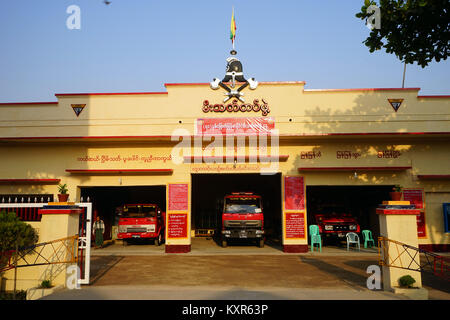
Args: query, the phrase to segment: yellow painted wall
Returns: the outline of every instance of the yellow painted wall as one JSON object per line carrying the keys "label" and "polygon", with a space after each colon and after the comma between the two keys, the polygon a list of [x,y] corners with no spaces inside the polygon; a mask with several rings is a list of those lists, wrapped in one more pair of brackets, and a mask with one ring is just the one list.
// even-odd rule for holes
{"label": "yellow painted wall", "polygon": [[[69,185],[70,200],[79,200],[79,186],[110,186],[165,185],[169,183],[190,182],[190,173],[203,173],[259,172],[264,165],[256,163],[238,164],[235,169],[231,164],[175,164],[168,158],[177,142],[171,142],[170,137],[175,129],[184,129],[192,135],[197,119],[215,117],[261,117],[261,112],[203,113],[203,100],[219,104],[223,99],[223,90],[214,91],[206,84],[167,85],[167,94],[89,95],[58,96],[58,105],[0,105],[0,179],[56,178]],[[268,116],[274,117],[280,134],[280,154],[289,156],[288,161],[279,163],[275,170],[285,175],[304,175],[308,185],[385,185],[400,184],[404,187],[425,188],[426,196],[427,239],[420,239],[420,243],[450,243],[449,239],[442,231],[442,213],[438,203],[450,201],[450,180],[446,179],[435,181],[418,179],[417,175],[437,174],[450,175],[449,149],[450,99],[440,98],[417,98],[418,90],[365,90],[333,91],[305,90],[303,81],[279,83],[261,83],[255,91],[245,89],[245,99],[250,104],[255,99],[266,100],[270,108]],[[67,173],[65,169],[150,169],[174,169],[173,175],[78,175]],[[297,172],[300,167],[337,167],[341,166],[362,167],[391,166],[411,166],[412,170],[398,171],[360,171],[356,179],[352,172]],[[0,194],[23,193],[57,193],[57,185],[14,185],[0,184]],[[404,98],[402,105],[396,113],[386,99]],[[379,158],[379,151],[397,151],[397,158]],[[85,108],[77,118],[70,104],[86,104]],[[349,159],[337,159],[337,151],[350,151],[353,156]],[[431,132],[442,134],[377,135],[379,133],[416,133]],[[320,157],[310,159],[304,155],[308,152],[320,153]],[[59,139],[62,137],[79,137],[83,138]],[[112,137],[108,140],[99,138],[104,136]],[[23,137],[41,139],[13,139]],[[377,133],[369,136],[360,134]]]}
{"label": "yellow painted wall", "polygon": [[[210,90],[208,83],[198,85],[167,85],[167,94],[58,96],[58,105],[0,105],[0,137],[103,136],[113,136],[170,135],[175,128],[184,128],[192,131],[195,119],[206,117],[237,117],[260,116],[260,113],[202,113],[202,102],[207,99],[211,103],[221,103],[223,99],[223,90]],[[417,99],[418,90],[363,91],[324,91],[304,90],[304,83],[286,83],[261,83],[255,91],[244,89],[246,103],[252,103],[254,99],[266,99],[271,109],[269,116],[276,117],[277,125],[282,134],[306,134],[384,132],[447,132],[449,127],[449,113],[450,99]],[[395,112],[387,100],[391,98],[405,98],[399,110]],[[71,108],[70,104],[87,104],[78,118]]]}

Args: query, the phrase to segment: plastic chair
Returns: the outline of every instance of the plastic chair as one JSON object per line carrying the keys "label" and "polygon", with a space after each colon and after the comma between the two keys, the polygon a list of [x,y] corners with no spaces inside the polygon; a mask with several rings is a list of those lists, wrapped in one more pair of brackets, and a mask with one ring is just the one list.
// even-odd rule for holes
{"label": "plastic chair", "polygon": [[359,252],[360,250],[360,243],[358,234],[357,234],[353,232],[350,232],[346,234],[347,244],[347,251],[349,251],[349,245],[353,243],[353,244],[357,244]]}
{"label": "plastic chair", "polygon": [[372,232],[369,230],[363,230],[362,232],[364,243],[364,248],[367,248],[368,244],[372,243],[371,244],[370,247],[376,246],[373,238],[372,237]]}
{"label": "plastic chair", "polygon": [[317,244],[319,245],[319,251],[322,252],[322,244],[321,237],[319,231],[319,227],[316,225],[310,225],[309,228],[309,233],[311,241],[311,252],[315,251],[314,250],[314,245]]}

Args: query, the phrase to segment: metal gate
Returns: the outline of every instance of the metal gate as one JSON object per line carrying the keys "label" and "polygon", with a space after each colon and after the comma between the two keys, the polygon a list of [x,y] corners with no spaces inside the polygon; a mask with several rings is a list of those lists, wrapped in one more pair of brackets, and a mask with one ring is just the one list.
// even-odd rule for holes
{"label": "metal gate", "polygon": [[[80,270],[80,278],[78,279],[78,283],[83,284],[89,284],[90,278],[90,254],[92,227],[92,203],[88,202],[75,203],[76,205],[84,209],[79,218],[78,249],[76,260]],[[31,221],[41,221],[41,216],[38,212],[39,209],[49,204],[43,202],[39,203],[31,203],[30,198],[27,204],[22,197],[21,203],[0,203],[0,211],[4,210],[8,212],[15,212],[18,217],[24,222]],[[37,201],[36,197],[34,201]]]}
{"label": "metal gate", "polygon": [[92,224],[92,203],[88,202],[84,202],[82,203],[76,203],[77,206],[84,208],[83,212],[80,216],[79,240],[78,247],[78,265],[80,269],[80,275],[79,284],[89,284],[90,278],[90,252],[91,246]]}

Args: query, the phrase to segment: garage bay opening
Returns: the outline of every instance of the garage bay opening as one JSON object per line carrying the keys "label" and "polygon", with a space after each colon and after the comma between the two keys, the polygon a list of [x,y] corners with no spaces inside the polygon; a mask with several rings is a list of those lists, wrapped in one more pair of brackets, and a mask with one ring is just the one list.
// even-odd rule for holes
{"label": "garage bay opening", "polygon": [[104,222],[105,226],[104,240],[120,240],[124,244],[132,243],[135,244],[142,244],[151,242],[159,245],[164,243],[164,223],[166,208],[166,186],[125,186],[123,187],[81,187],[81,198],[88,199],[93,203],[93,220],[98,214]]}
{"label": "garage bay opening", "polygon": [[230,247],[248,246],[261,247],[267,245],[281,250],[282,231],[281,218],[281,174],[268,175],[254,174],[192,174],[192,235],[196,238],[203,238],[214,241],[215,246]]}
{"label": "garage bay opening", "polygon": [[379,223],[376,208],[384,201],[389,200],[389,193],[392,189],[392,186],[307,186],[307,205],[308,225],[318,225],[321,233],[324,245],[332,246],[341,245],[346,241],[345,235],[349,232],[354,232],[358,234],[362,243],[362,230],[371,230],[374,239],[377,239],[379,235]]}

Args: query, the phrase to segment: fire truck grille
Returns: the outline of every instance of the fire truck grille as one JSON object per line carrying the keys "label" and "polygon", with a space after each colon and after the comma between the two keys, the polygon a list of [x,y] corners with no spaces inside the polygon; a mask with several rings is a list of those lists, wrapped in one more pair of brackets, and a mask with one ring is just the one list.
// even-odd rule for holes
{"label": "fire truck grille", "polygon": [[347,231],[349,230],[349,226],[347,225],[334,225],[333,228],[334,231]]}
{"label": "fire truck grille", "polygon": [[225,228],[226,227],[232,227],[237,228],[241,227],[252,228],[252,227],[256,228],[261,227],[261,221],[257,220],[231,220],[229,221],[224,221]]}
{"label": "fire truck grille", "polygon": [[127,232],[130,233],[138,233],[147,232],[147,229],[145,228],[127,228]]}

